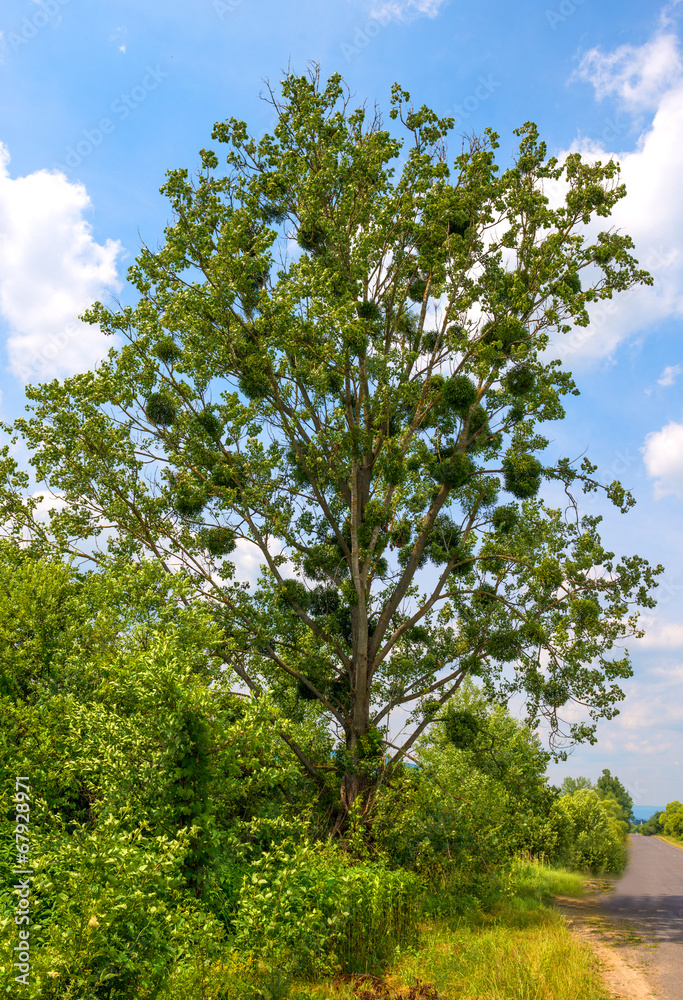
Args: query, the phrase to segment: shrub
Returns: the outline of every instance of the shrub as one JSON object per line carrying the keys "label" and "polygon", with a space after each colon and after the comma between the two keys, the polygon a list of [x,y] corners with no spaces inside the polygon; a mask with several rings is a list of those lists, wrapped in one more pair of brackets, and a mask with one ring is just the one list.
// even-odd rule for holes
{"label": "shrub", "polygon": [[360,971],[391,954],[396,943],[411,936],[415,928],[417,876],[404,871],[393,871],[380,862],[352,863],[331,846],[287,841],[256,859],[245,876],[239,896],[235,922],[236,944],[241,951],[255,958],[260,957],[272,968],[277,967],[299,973],[320,972],[333,969]]}
{"label": "shrub", "polygon": [[625,844],[629,825],[618,818],[620,807],[610,799],[601,800],[594,790],[584,788],[559,799],[553,808],[561,820],[563,816],[569,832],[566,859],[571,868],[596,874],[618,874],[625,866],[627,854]]}
{"label": "shrub", "polygon": [[674,801],[667,804],[666,810],[661,817],[661,822],[663,831],[666,835],[678,838],[683,838],[683,804],[678,801]]}
{"label": "shrub", "polygon": [[[113,818],[98,831],[77,830],[67,839],[56,839],[52,850],[45,847],[38,860],[32,888],[33,902],[31,987],[26,993],[27,1000],[82,996],[92,998],[129,997],[136,990],[154,993],[162,984],[173,965],[191,953],[199,937],[217,953],[224,930],[212,917],[200,912],[195,900],[182,891],[182,863],[188,848],[182,837],[172,842],[163,837],[149,838],[125,832]],[[8,947],[0,960],[0,976],[9,981],[13,957]],[[0,929],[6,933],[14,923],[9,914]]]}
{"label": "shrub", "polygon": [[662,810],[658,810],[644,823],[640,825],[640,834],[647,836],[657,835],[663,832],[663,818],[665,814]]}

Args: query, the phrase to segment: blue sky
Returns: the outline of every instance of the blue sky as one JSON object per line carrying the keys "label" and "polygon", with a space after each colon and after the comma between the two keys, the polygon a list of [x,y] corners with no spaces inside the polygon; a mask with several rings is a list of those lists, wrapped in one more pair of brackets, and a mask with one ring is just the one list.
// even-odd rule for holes
{"label": "blue sky", "polygon": [[[568,763],[552,768],[553,781],[569,773],[597,777],[604,766],[620,776],[639,803],[658,804],[683,796],[683,545],[680,528],[683,505],[683,186],[683,68],[680,55],[683,6],[639,0],[482,0],[477,6],[452,0],[322,0],[285,4],[267,0],[88,2],[84,0],[5,0],[0,21],[0,312],[2,419],[11,420],[23,407],[23,384],[88,368],[103,352],[102,339],[76,319],[90,301],[116,294],[126,301],[125,272],[141,243],[157,244],[170,215],[158,189],[168,168],[195,167],[215,121],[236,115],[260,135],[273,122],[270,108],[258,97],[266,79],[276,85],[285,66],[303,72],[309,60],[319,61],[323,77],[340,70],[357,98],[387,107],[391,84],[397,80],[420,103],[455,117],[462,133],[493,127],[501,134],[500,160],[505,164],[513,151],[512,129],[531,118],[555,155],[578,147],[588,155],[614,154],[620,160],[629,194],[618,210],[615,223],[634,236],[639,258],[655,275],[655,288],[635,290],[594,315],[591,328],[567,339],[561,351],[583,394],[569,403],[567,420],[552,429],[552,450],[576,456],[587,448],[606,482],[618,477],[637,495],[638,508],[625,517],[606,509],[603,536],[617,553],[635,552],[666,566],[658,609],[646,619],[646,638],[631,645],[635,669],[619,719],[600,725],[598,746],[578,749]],[[598,502],[584,508],[602,512]]]}

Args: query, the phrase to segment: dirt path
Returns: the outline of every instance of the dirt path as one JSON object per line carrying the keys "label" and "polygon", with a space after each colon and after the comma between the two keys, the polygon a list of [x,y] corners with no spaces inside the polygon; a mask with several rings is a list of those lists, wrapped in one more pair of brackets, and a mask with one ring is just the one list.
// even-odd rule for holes
{"label": "dirt path", "polygon": [[605,980],[616,996],[636,1000],[653,997],[657,1000],[683,1000],[683,851],[657,839],[633,835],[630,839],[630,861],[625,873],[620,880],[604,880],[592,883],[593,894],[582,900],[558,899],[558,907],[572,922],[572,929],[591,944],[603,964]]}

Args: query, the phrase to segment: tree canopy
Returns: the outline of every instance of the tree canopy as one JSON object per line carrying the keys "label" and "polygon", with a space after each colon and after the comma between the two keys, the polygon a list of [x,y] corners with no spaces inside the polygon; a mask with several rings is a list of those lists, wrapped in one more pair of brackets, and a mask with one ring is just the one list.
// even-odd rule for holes
{"label": "tree canopy", "polygon": [[603,769],[601,776],[597,779],[596,786],[596,790],[601,798],[611,798],[618,803],[621,811],[621,818],[625,821],[633,822],[633,800],[617,776],[612,776],[609,769]]}
{"label": "tree canopy", "polygon": [[[637,555],[617,558],[600,543],[598,517],[578,516],[571,489],[601,490],[591,462],[541,458],[549,445],[539,426],[563,418],[562,396],[578,392],[569,373],[547,353],[550,339],[589,322],[588,305],[651,279],[633,258],[631,238],[610,228],[593,236],[590,220],[607,217],[624,192],[617,164],[549,157],[532,122],[518,128],[519,152],[507,170],[496,165],[497,133],[467,139],[450,161],[446,144],[454,122],[412,102],[395,84],[388,121],[353,102],[338,74],[323,83],[316,74],[284,76],[280,95],[269,92],[278,119],[272,133],[258,139],[236,118],[215,125],[212,138],[223,154],[204,148],[198,175],[172,169],[163,187],[174,216],[160,248],[144,247],[129,274],[138,302],[113,310],[98,302],[85,314],[117,343],[97,370],[28,389],[30,414],[11,430],[28,445],[36,478],[60,498],[47,526],[37,518],[37,501],[22,496],[29,482],[5,451],[2,513],[16,529],[102,564],[145,557],[170,574],[182,571],[200,599],[211,607],[224,637],[217,653],[255,697],[267,690],[295,710],[313,701],[339,739],[335,773],[283,733],[300,764],[321,787],[337,781],[343,815],[359,795],[366,803],[385,766],[385,731],[392,712],[407,713],[409,728],[392,753],[398,762],[467,677],[479,677],[487,693],[503,701],[523,691],[532,723],[545,716],[558,749],[568,740],[595,740],[596,720],[613,716],[632,666],[622,640],[637,633],[637,607],[651,607],[655,570]],[[544,480],[568,498],[568,512],[548,505],[538,495]],[[616,481],[605,494],[624,513],[634,501]],[[263,567],[256,586],[243,577],[250,551]],[[574,701],[584,707],[583,719],[563,725],[562,708]],[[564,185],[564,199],[554,208],[544,189]]]}
{"label": "tree canopy", "polygon": [[594,787],[590,779],[582,776],[576,777],[566,776],[563,780],[560,786],[560,793],[563,795],[571,795],[575,792],[582,789],[593,789]]}

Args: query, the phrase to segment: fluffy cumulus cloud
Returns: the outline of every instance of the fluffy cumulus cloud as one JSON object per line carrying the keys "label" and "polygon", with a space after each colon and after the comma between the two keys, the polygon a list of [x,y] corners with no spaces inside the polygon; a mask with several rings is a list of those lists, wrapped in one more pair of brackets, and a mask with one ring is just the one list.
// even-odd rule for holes
{"label": "fluffy cumulus cloud", "polygon": [[[642,46],[623,46],[610,53],[595,48],[583,57],[577,76],[593,85],[597,99],[616,99],[618,110],[608,114],[602,140],[581,139],[572,146],[588,159],[618,159],[628,195],[616,207],[609,224],[633,237],[637,259],[655,278],[654,287],[640,286],[596,306],[591,310],[591,326],[570,335],[561,350],[574,356],[573,361],[592,361],[609,356],[623,339],[644,335],[662,321],[683,321],[683,188],[679,182],[683,169],[683,64],[678,37],[669,29],[663,29]],[[619,149],[635,125],[640,129],[635,147],[625,152]],[[647,112],[646,125],[642,126],[642,112]]]}
{"label": "fluffy cumulus cloud", "polygon": [[638,641],[639,648],[668,649],[683,650],[683,623],[668,621],[654,616],[643,618],[642,623],[645,633],[644,637]]}
{"label": "fluffy cumulus cloud", "polygon": [[83,184],[70,182],[62,173],[41,170],[23,177],[11,178],[9,170],[9,152],[0,142],[0,315],[8,328],[7,351],[11,372],[23,381],[44,380],[88,369],[102,357],[110,344],[98,330],[79,321],[78,317],[89,304],[118,287],[117,260],[122,248],[118,241],[108,240],[102,245],[96,242],[85,216],[91,204]]}
{"label": "fluffy cumulus cloud", "polygon": [[656,109],[660,101],[670,88],[676,85],[681,75],[682,65],[676,37],[670,33],[658,33],[655,37],[640,47],[624,45],[607,54],[598,48],[591,49],[583,57],[574,78],[589,81],[595,88],[596,97],[601,100],[607,97],[617,97],[623,106],[630,109],[643,110]]}
{"label": "fluffy cumulus cloud", "polygon": [[649,476],[655,480],[655,497],[659,498],[668,494],[672,494],[683,498],[683,424],[671,421],[659,431],[649,434],[646,438],[643,450],[644,463]]}
{"label": "fluffy cumulus cloud", "polygon": [[671,741],[659,740],[654,740],[648,738],[637,740],[630,740],[626,742],[625,749],[632,753],[639,754],[661,754],[670,749],[673,745]]}
{"label": "fluffy cumulus cloud", "polygon": [[668,387],[674,385],[683,370],[682,365],[671,365],[665,367],[660,377],[657,381],[658,385],[664,387]]}
{"label": "fluffy cumulus cloud", "polygon": [[658,738],[670,739],[669,731],[679,734],[683,728],[683,705],[677,695],[681,689],[675,679],[669,676],[661,680],[654,677],[643,683],[634,683],[625,686],[627,696],[620,713],[613,725],[615,733],[620,732],[625,739],[628,733],[645,741],[656,743]]}
{"label": "fluffy cumulus cloud", "polygon": [[395,20],[400,21],[409,21],[417,17],[426,16],[432,18],[437,17],[446,0],[389,0],[385,2],[380,0],[372,4],[370,15],[381,21]]}

